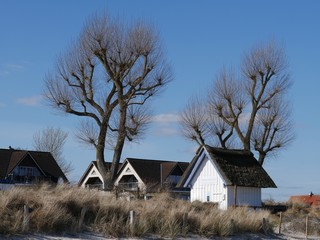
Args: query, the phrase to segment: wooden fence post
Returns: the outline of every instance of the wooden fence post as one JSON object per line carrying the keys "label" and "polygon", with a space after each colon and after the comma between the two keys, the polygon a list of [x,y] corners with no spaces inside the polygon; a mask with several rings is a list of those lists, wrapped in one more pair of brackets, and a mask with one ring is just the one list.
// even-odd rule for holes
{"label": "wooden fence post", "polygon": [[305,232],[306,236],[306,239],[308,239],[308,223],[309,217],[307,214],[306,219],[306,234]]}
{"label": "wooden fence post", "polygon": [[129,222],[131,226],[133,226],[135,219],[135,211],[131,210],[129,213],[129,219],[130,221]]}
{"label": "wooden fence post", "polygon": [[29,230],[29,226],[30,214],[29,216],[30,211],[29,207],[26,205],[24,205],[24,212],[23,227],[23,231],[27,231]]}
{"label": "wooden fence post", "polygon": [[188,213],[184,213],[183,216],[183,221],[182,226],[184,230],[187,225],[188,217]]}
{"label": "wooden fence post", "polygon": [[278,233],[281,234],[281,230],[282,218],[282,212],[280,212],[279,226],[279,230]]}
{"label": "wooden fence post", "polygon": [[234,235],[235,231],[235,226],[234,219],[231,219],[230,222],[230,235]]}
{"label": "wooden fence post", "polygon": [[129,215],[129,229],[131,233],[132,235],[134,231],[135,219],[135,211],[131,210],[130,210]]}
{"label": "wooden fence post", "polygon": [[85,215],[88,208],[89,207],[85,207],[81,209],[81,212],[79,222],[78,229],[82,229],[80,228],[82,227]]}
{"label": "wooden fence post", "polygon": [[262,220],[262,228],[264,232],[264,234],[268,234],[268,230],[267,221],[264,217]]}
{"label": "wooden fence post", "polygon": [[115,186],[115,195],[117,201],[119,197],[118,188],[119,187]]}
{"label": "wooden fence post", "polygon": [[234,185],[234,208],[236,208],[237,204],[237,185]]}

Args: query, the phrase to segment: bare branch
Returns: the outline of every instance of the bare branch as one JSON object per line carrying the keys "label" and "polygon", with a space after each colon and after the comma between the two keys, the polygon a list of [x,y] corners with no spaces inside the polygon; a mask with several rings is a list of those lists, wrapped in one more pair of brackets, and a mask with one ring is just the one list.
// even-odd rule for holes
{"label": "bare branch", "polygon": [[[103,168],[104,157],[103,152],[106,145],[112,147],[114,154],[113,158],[111,178],[115,176],[118,163],[120,159],[125,140],[133,141],[142,136],[149,118],[142,109],[145,104],[173,79],[170,67],[163,60],[161,44],[154,28],[140,21],[127,24],[116,18],[111,18],[106,14],[97,14],[88,20],[78,38],[66,53],[58,59],[56,68],[53,73],[46,76],[45,95],[50,105],[67,113],[91,119],[90,124],[86,123],[82,125],[77,135],[84,142],[92,144],[96,148],[98,165]],[[99,169],[103,175],[107,182],[107,173],[105,169]]]}
{"label": "bare branch", "polygon": [[181,116],[180,123],[181,127],[182,125],[182,131],[184,136],[188,139],[195,141],[200,145],[205,145],[205,140],[209,134],[210,133],[210,129],[208,123],[208,116],[206,112],[206,107],[200,99],[196,97],[192,98],[191,98],[183,111],[180,115]]}
{"label": "bare branch", "polygon": [[277,98],[273,99],[272,103],[269,108],[265,109],[259,113],[252,136],[253,145],[255,150],[258,151],[261,156],[259,159],[260,163],[263,164],[265,157],[270,153],[282,148],[290,143],[294,139],[294,135],[292,129],[292,123],[290,117],[290,110],[288,105],[283,99]]}
{"label": "bare branch", "polygon": [[241,83],[236,79],[235,75],[231,69],[229,72],[225,69],[223,69],[217,77],[214,83],[213,89],[209,91],[208,97],[208,101],[210,105],[210,110],[228,125],[231,129],[235,129],[241,141],[244,141],[244,137],[243,132],[240,125],[239,120],[247,104],[247,101],[243,93],[243,87]]}
{"label": "bare branch", "polygon": [[184,113],[184,118],[186,123],[182,125],[187,134],[187,137],[201,143],[205,139],[208,143],[208,139],[203,137],[203,129],[200,131],[191,131],[192,122],[196,127],[209,125],[212,132],[213,136],[218,138],[220,147],[225,148],[230,147],[230,143],[241,146],[244,150],[249,150],[253,149],[259,153],[259,162],[263,164],[265,157],[270,153],[282,148],[291,142],[293,138],[289,107],[284,103],[285,96],[291,84],[291,80],[287,68],[286,58],[284,53],[284,49],[278,46],[273,41],[265,45],[255,47],[244,56],[242,64],[242,77],[236,77],[232,70],[223,69],[217,76],[213,86],[208,93],[208,97],[204,105],[208,104],[207,113],[210,117],[209,121],[201,109],[200,114],[195,111]]}
{"label": "bare branch", "polygon": [[66,141],[68,134],[63,131],[59,128],[48,127],[44,129],[35,133],[33,137],[33,145],[35,150],[38,151],[43,151],[50,152],[54,158],[57,162],[62,171],[66,174],[69,174],[73,169],[71,163],[66,161],[63,156],[63,148],[66,142]]}

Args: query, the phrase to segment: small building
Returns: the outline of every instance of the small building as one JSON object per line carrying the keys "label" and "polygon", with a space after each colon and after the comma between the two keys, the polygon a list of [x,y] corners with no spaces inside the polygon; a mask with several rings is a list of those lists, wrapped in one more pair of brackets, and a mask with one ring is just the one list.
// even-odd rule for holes
{"label": "small building", "polygon": [[310,194],[306,195],[302,195],[292,196],[290,197],[288,202],[292,204],[297,204],[314,207],[320,207],[320,195],[315,195],[311,192]]}
{"label": "small building", "polygon": [[240,150],[226,150],[207,146],[203,146],[197,151],[196,155],[183,175],[177,187],[190,188],[190,201],[198,200],[204,202],[214,202],[218,204],[219,208],[224,209],[235,206],[240,206],[261,207],[261,188],[276,188],[276,185],[263,168],[254,157],[251,152]]}
{"label": "small building", "polygon": [[68,182],[67,178],[55,160],[50,152],[31,151],[25,150],[17,150],[10,148],[8,149],[0,149],[0,179],[1,189],[7,189],[9,185],[20,184],[31,184],[43,182],[57,183],[61,179],[64,183]]}

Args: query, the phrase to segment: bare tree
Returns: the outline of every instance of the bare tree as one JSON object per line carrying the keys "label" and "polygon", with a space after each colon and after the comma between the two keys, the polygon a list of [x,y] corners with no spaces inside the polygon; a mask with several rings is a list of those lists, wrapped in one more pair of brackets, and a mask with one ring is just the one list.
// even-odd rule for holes
{"label": "bare tree", "polygon": [[[93,16],[86,24],[78,39],[68,51],[58,59],[56,69],[46,76],[45,95],[51,105],[67,113],[82,117],[86,119],[81,125],[83,127],[78,135],[85,142],[95,146],[97,165],[104,179],[105,187],[110,187],[117,173],[123,147],[126,140],[132,141],[142,134],[149,119],[145,103],[159,92],[172,78],[169,66],[164,62],[162,54],[163,51],[158,36],[152,27],[140,21],[129,24],[122,23],[119,19],[110,18],[105,14]],[[105,169],[104,151],[107,144],[113,148],[113,156],[111,169]]]}
{"label": "bare tree", "polygon": [[199,97],[192,97],[189,101],[185,108],[180,115],[180,124],[182,128],[183,135],[187,138],[197,142],[200,145],[204,145],[206,139],[210,133],[209,122],[206,105]]}
{"label": "bare tree", "polygon": [[72,168],[71,162],[67,162],[64,157],[63,154],[63,148],[66,142],[66,141],[68,134],[63,131],[59,128],[48,127],[44,129],[35,133],[33,137],[33,145],[36,151],[43,151],[50,152],[53,156],[62,170],[66,175],[70,173],[73,169]]}
{"label": "bare tree", "polygon": [[[292,141],[293,137],[291,120],[289,107],[285,100],[285,96],[291,84],[290,76],[286,67],[286,60],[284,50],[280,47],[273,43],[268,44],[254,48],[244,56],[239,78],[232,70],[224,69],[218,74],[205,102],[207,114],[212,117],[206,119],[207,123],[203,124],[203,114],[193,114],[204,107],[199,104],[192,106],[199,110],[191,110],[190,105],[187,106],[182,114],[182,119],[194,119],[191,121],[185,121],[183,127],[187,132],[191,133],[190,129],[201,129],[201,133],[209,131],[217,138],[221,148],[230,148],[229,144],[230,140],[238,139],[236,145],[240,145],[245,150],[249,151],[254,150],[258,152],[260,165],[262,165],[266,156],[270,153],[282,148]],[[206,140],[202,134],[203,141],[196,141],[200,144],[204,144]]]}
{"label": "bare tree", "polygon": [[289,118],[287,117],[291,115],[289,106],[285,100],[277,98],[272,99],[272,107],[261,110],[257,116],[256,122],[252,134],[252,145],[259,154],[259,161],[262,166],[266,157],[268,153],[271,153],[280,148],[284,147],[293,140],[294,136],[293,131],[293,125]]}

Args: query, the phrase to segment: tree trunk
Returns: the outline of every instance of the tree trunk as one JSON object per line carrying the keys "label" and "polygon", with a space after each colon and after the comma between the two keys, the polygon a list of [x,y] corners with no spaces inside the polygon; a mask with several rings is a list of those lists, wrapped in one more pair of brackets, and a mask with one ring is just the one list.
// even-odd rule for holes
{"label": "tree trunk", "polygon": [[96,160],[98,168],[103,180],[103,190],[107,190],[111,188],[112,188],[112,182],[110,174],[110,171],[107,170],[105,166],[104,151],[105,147],[105,143],[107,131],[107,124],[103,124],[105,123],[103,122],[100,129],[100,133],[98,138],[98,142],[96,146]]}
{"label": "tree trunk", "polygon": [[266,153],[262,152],[259,152],[259,157],[258,161],[261,166],[263,165],[265,157],[266,157]]}
{"label": "tree trunk", "polygon": [[117,175],[117,174],[119,167],[119,163],[121,158],[122,152],[124,146],[125,138],[122,139],[117,141],[117,144],[114,150],[113,159],[110,171],[110,175],[111,181],[114,181]]}
{"label": "tree trunk", "polygon": [[254,104],[252,107],[252,111],[250,117],[248,126],[246,135],[243,142],[244,150],[250,151],[251,149],[251,137],[253,129],[256,116],[257,112],[257,108]]}
{"label": "tree trunk", "polygon": [[121,157],[125,141],[126,135],[126,126],[127,110],[127,106],[125,103],[121,102],[119,103],[120,111],[119,129],[117,143],[114,149],[114,151],[112,163],[110,171],[111,179],[113,181],[114,181],[117,175],[119,164]]}
{"label": "tree trunk", "polygon": [[103,181],[103,187],[102,185],[103,190],[108,190],[106,189],[110,188],[110,180],[108,174],[108,172],[105,166],[104,155],[104,146],[98,145],[96,147],[96,160],[98,169],[102,177]]}

